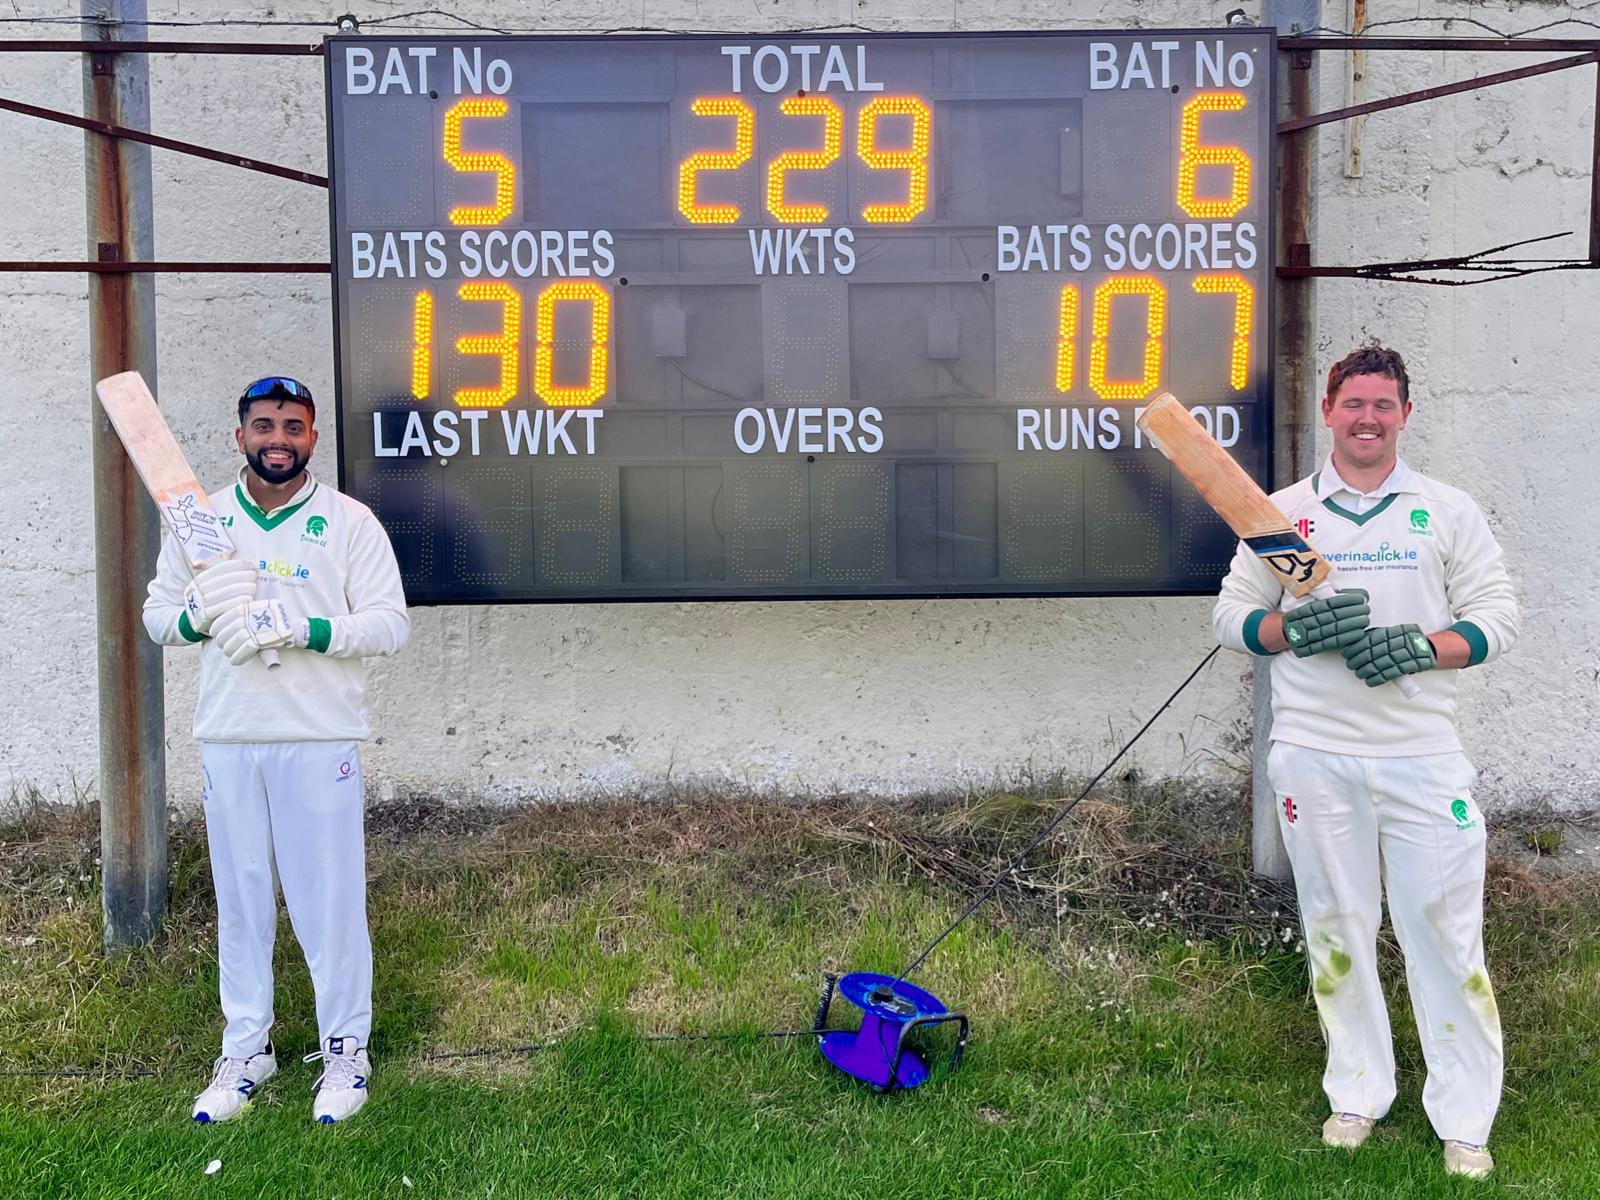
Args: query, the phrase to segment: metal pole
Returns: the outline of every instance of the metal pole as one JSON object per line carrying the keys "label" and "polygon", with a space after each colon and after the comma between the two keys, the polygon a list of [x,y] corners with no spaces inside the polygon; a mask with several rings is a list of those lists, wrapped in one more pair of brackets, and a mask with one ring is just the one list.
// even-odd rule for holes
{"label": "metal pole", "polygon": [[1591,172],[1589,261],[1600,267],[1600,67],[1597,67],[1595,102],[1593,117],[1595,128],[1593,146],[1593,162]]}
{"label": "metal pole", "polygon": [[[1275,348],[1274,488],[1282,487],[1310,473],[1313,447],[1312,414],[1315,402],[1315,282],[1310,279],[1278,278],[1274,280]],[[1266,764],[1272,726],[1268,659],[1255,663],[1253,686],[1252,858],[1255,871],[1280,880],[1290,878],[1291,868],[1278,825],[1275,795],[1267,779]],[[1310,264],[1313,215],[1314,130],[1306,129],[1282,137],[1279,148],[1277,261],[1293,265]],[[1277,68],[1278,121],[1311,113],[1316,87],[1316,55],[1299,50],[1280,54]],[[1280,36],[1292,36],[1322,25],[1320,0],[1264,0],[1261,22],[1276,26]]]}
{"label": "metal pole", "polygon": [[[112,427],[89,390],[93,446],[100,759],[98,783],[101,829],[104,943],[109,952],[152,940],[168,902],[164,738],[164,699],[161,650],[144,634],[140,614],[145,586],[153,574],[159,547],[158,519]],[[153,259],[152,181],[148,146],[87,131],[85,141],[88,258],[103,262]],[[91,382],[123,370],[138,369],[154,387],[156,367],[154,281],[150,274],[89,274]],[[141,55],[88,52],[83,57],[84,109],[89,118],[147,130],[150,124],[148,59]],[[129,25],[142,34],[147,0],[82,0],[85,37],[114,42]]]}
{"label": "metal pole", "polygon": [[[1367,51],[1357,50],[1347,54],[1345,102],[1346,107],[1358,106],[1366,101]],[[1345,123],[1345,159],[1344,172],[1346,177],[1358,178],[1363,175],[1362,152],[1363,134],[1366,120],[1364,115],[1354,117]],[[1347,0],[1347,28],[1356,35],[1364,32],[1367,21],[1367,0]]]}

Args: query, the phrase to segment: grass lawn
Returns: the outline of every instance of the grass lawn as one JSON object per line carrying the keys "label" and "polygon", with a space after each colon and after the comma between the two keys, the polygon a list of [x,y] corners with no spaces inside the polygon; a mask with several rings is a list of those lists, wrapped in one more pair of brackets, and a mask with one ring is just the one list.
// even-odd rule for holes
{"label": "grass lawn", "polygon": [[[1500,863],[1490,887],[1490,957],[1508,1044],[1507,1091],[1492,1147],[1500,1168],[1487,1184],[1447,1179],[1419,1101],[1423,1069],[1392,946],[1385,946],[1401,1071],[1401,1098],[1368,1147],[1353,1155],[1319,1145],[1321,1042],[1290,915],[1243,876],[1238,835],[1193,836],[1182,854],[1152,805],[1130,798],[1090,801],[1039,854],[1039,865],[937,950],[916,979],[974,1020],[966,1063],[914,1093],[883,1097],[831,1070],[808,1038],[651,1041],[648,1035],[806,1029],[824,970],[896,970],[966,903],[965,880],[982,876],[1049,811],[1024,797],[939,806],[624,805],[486,814],[437,809],[375,815],[369,866],[378,983],[372,1102],[351,1124],[320,1128],[309,1119],[315,1043],[309,982],[285,918],[278,941],[278,1073],[241,1121],[208,1128],[187,1121],[218,1045],[213,901],[202,839],[191,825],[173,831],[173,913],[158,945],[123,958],[101,957],[93,811],[29,812],[0,830],[0,1198],[203,1197],[858,1197],[1600,1197],[1600,890],[1589,876],[1545,881],[1521,865]],[[549,1043],[545,1050],[449,1059],[449,1051]],[[91,1070],[87,1079],[18,1074],[69,1065]]]}

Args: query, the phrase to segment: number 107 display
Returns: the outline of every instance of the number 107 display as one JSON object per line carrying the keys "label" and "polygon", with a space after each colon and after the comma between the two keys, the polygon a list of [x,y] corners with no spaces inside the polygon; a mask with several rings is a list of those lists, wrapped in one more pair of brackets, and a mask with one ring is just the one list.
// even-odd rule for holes
{"label": "number 107 display", "polygon": [[689,598],[1150,594],[1214,589],[1234,539],[1134,426],[1143,401],[1174,390],[1260,482],[1268,476],[1273,38],[1255,31],[879,36],[833,39],[681,37],[330,40],[327,49],[341,480],[391,531],[412,603]]}

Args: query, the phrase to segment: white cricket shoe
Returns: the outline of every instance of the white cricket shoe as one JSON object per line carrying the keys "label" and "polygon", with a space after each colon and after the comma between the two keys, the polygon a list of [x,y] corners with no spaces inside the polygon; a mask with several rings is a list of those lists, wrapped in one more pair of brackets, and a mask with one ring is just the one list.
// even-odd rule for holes
{"label": "white cricket shoe", "polygon": [[1477,1179],[1485,1178],[1492,1172],[1494,1165],[1493,1160],[1486,1147],[1455,1140],[1444,1140],[1444,1166],[1447,1174]]}
{"label": "white cricket shoe", "polygon": [[313,1110],[314,1120],[323,1124],[340,1122],[354,1116],[366,1102],[368,1096],[367,1085],[370,1068],[368,1053],[352,1037],[332,1037],[325,1041],[323,1050],[306,1056],[305,1062],[321,1060],[325,1070],[318,1081]]}
{"label": "white cricket shoe", "polygon": [[261,1051],[246,1058],[219,1057],[215,1062],[213,1076],[209,1084],[196,1099],[192,1115],[194,1122],[213,1123],[232,1119],[247,1110],[256,1089],[277,1071],[275,1057],[270,1044]]}
{"label": "white cricket shoe", "polygon": [[1334,1113],[1322,1125],[1322,1140],[1328,1146],[1350,1149],[1354,1149],[1362,1145],[1372,1133],[1375,1123],[1374,1119],[1356,1114],[1344,1113]]}

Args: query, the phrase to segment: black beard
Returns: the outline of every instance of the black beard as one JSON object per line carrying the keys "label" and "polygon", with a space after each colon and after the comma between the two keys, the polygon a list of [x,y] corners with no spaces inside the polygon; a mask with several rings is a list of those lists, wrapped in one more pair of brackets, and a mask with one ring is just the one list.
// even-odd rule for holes
{"label": "black beard", "polygon": [[247,461],[254,472],[267,483],[277,485],[290,481],[303,471],[308,460],[300,457],[296,451],[290,449],[291,461],[287,466],[279,468],[269,466],[264,459],[264,451],[246,455]]}

